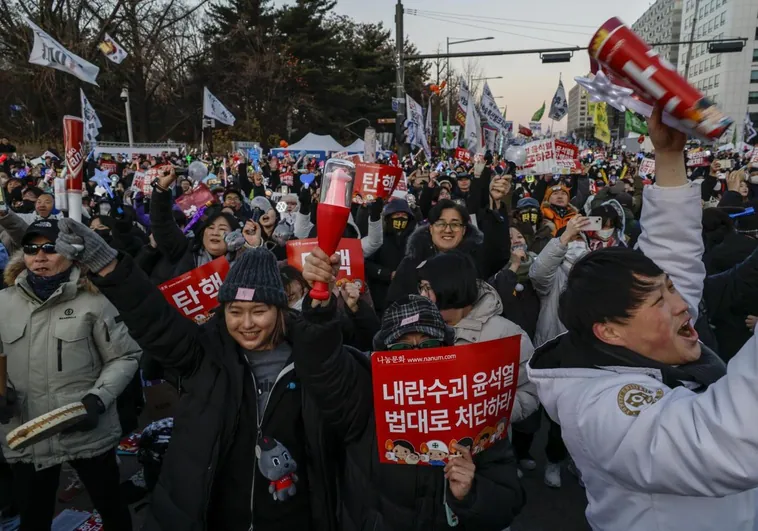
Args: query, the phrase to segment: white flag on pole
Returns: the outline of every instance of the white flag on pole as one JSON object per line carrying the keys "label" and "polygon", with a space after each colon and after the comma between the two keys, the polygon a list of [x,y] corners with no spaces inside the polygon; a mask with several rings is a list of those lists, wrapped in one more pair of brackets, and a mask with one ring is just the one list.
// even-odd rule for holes
{"label": "white flag on pole", "polygon": [[84,140],[88,142],[95,142],[102,125],[94,109],[86,97],[82,89],[80,89],[82,116],[84,127]]}
{"label": "white flag on pole", "polygon": [[568,112],[568,103],[564,87],[561,80],[559,80],[559,84],[551,104],[549,119],[560,121]]}
{"label": "white flag on pole", "polygon": [[744,129],[744,141],[749,142],[758,134],[751,119],[749,111],[746,114]]}
{"label": "white flag on pole", "polygon": [[27,18],[23,17],[24,22],[34,31],[34,43],[29,59],[29,63],[48,67],[71,74],[85,82],[97,85],[96,78],[99,73],[99,68],[69,51],[49,35]]}
{"label": "white flag on pole", "polygon": [[510,124],[506,121],[496,103],[493,95],[486,81],[485,82],[480,102],[480,107],[484,123],[498,131],[502,135],[507,135],[512,128],[512,124]]}
{"label": "white flag on pole", "polygon": [[407,143],[413,146],[417,146],[422,148],[429,159],[431,159],[431,150],[428,143],[424,128],[424,115],[422,106],[406,93],[406,119],[405,126],[407,130]]}
{"label": "white flag on pole", "polygon": [[432,103],[431,98],[429,98],[428,109],[426,114],[425,129],[425,134],[427,141],[432,138]]}
{"label": "white flag on pole", "polygon": [[227,125],[233,126],[235,121],[234,115],[205,87],[204,89],[203,116],[215,119]]}
{"label": "white flag on pole", "polygon": [[107,58],[116,64],[120,64],[128,55],[124,48],[113,39],[109,34],[105,33],[103,41],[98,46]]}
{"label": "white flag on pole", "polygon": [[477,107],[470,102],[467,108],[466,115],[464,137],[464,144],[467,149],[475,154],[484,152],[484,142],[479,111]]}

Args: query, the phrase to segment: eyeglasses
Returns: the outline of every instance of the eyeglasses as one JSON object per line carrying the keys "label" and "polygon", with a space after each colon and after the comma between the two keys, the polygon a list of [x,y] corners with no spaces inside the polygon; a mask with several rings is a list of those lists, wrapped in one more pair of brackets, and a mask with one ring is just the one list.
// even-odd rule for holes
{"label": "eyeglasses", "polygon": [[23,251],[25,255],[36,255],[41,249],[44,254],[57,254],[55,244],[51,243],[47,243],[43,244],[27,244],[23,246]]}
{"label": "eyeglasses", "polygon": [[463,229],[463,224],[460,222],[454,222],[448,223],[442,220],[438,220],[437,222],[433,223],[433,225],[437,230],[444,231],[449,228],[452,232],[457,232]]}
{"label": "eyeglasses", "polygon": [[388,351],[393,351],[410,350],[421,349],[438,348],[444,346],[444,341],[436,339],[427,339],[417,344],[407,343],[396,343],[388,345],[387,348]]}

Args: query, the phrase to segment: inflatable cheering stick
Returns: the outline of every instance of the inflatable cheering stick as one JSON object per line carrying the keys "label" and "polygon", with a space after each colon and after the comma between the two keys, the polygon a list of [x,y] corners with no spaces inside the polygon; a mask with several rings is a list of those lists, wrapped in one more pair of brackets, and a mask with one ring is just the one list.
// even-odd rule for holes
{"label": "inflatable cheering stick", "polygon": [[[590,43],[589,52],[594,73],[599,65],[612,82],[633,89],[641,101],[651,106],[656,103],[662,105],[665,112],[672,116],[684,130],[704,138],[715,139],[721,136],[733,122],[730,118],[726,116],[706,97],[698,90],[690,85],[675,69],[672,65],[663,59],[645,42],[618,19],[614,17],[605,22],[595,34]],[[632,105],[635,101],[630,101],[628,106],[646,116],[650,115],[647,109]]]}
{"label": "inflatable cheering stick", "polygon": [[[317,207],[317,235],[319,248],[329,256],[334,254],[343,235],[349,217],[352,200],[352,192],[355,174],[355,165],[348,161],[340,159],[329,159],[326,164],[324,170],[324,176],[321,189],[321,199]],[[321,282],[315,282],[310,292],[311,299],[323,301],[328,300],[330,294],[328,285]]]}

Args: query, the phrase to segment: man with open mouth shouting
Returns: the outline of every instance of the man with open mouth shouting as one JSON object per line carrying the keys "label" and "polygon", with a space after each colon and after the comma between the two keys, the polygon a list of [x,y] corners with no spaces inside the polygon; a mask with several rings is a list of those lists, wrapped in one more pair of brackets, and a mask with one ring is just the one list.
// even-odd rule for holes
{"label": "man with open mouth shouting", "polygon": [[607,248],[586,255],[575,263],[560,301],[559,316],[568,331],[539,348],[529,364],[529,379],[537,385],[540,400],[551,418],[561,425],[563,439],[585,483],[588,501],[586,518],[594,531],[664,529],[753,531],[758,528],[757,506],[758,464],[753,457],[758,446],[758,426],[753,415],[758,398],[758,342],[752,337],[726,368],[715,354],[699,342],[694,326],[706,271],[702,262],[701,213],[698,203],[700,187],[688,182],[681,154],[686,136],[662,124],[660,108],[649,121],[650,135],[656,148],[657,184],[645,189],[639,249]]}

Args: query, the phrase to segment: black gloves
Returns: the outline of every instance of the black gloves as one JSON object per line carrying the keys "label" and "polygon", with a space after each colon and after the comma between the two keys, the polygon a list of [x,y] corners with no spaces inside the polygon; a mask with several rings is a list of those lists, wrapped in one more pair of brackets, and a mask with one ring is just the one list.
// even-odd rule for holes
{"label": "black gloves", "polygon": [[0,424],[8,424],[15,415],[17,410],[16,408],[17,404],[17,396],[15,390],[11,388],[8,388],[5,396],[0,395]]}
{"label": "black gloves", "polygon": [[370,221],[378,221],[381,219],[381,215],[383,210],[384,203],[381,198],[377,198],[374,202],[369,205]]}
{"label": "black gloves", "polygon": [[99,417],[106,409],[101,399],[97,396],[93,394],[87,394],[81,401],[85,407],[87,412],[87,416],[82,418],[80,422],[65,430],[63,433],[70,433],[80,431],[84,432],[94,430],[97,426],[99,421]]}

